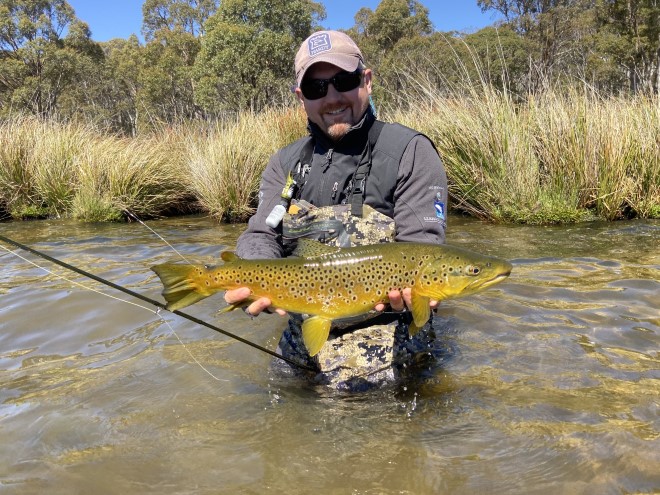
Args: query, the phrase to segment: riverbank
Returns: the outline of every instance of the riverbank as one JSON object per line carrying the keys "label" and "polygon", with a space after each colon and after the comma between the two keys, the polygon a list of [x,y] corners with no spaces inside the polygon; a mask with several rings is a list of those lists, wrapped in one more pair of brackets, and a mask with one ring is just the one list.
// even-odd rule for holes
{"label": "riverbank", "polygon": [[[486,88],[456,97],[424,92],[405,110],[383,111],[382,120],[400,122],[427,134],[436,144],[448,171],[452,209],[490,221],[535,224],[570,223],[592,219],[660,218],[660,101],[656,98],[601,98],[590,93],[546,94],[515,103],[511,95]],[[254,212],[260,176],[270,156],[277,149],[305,134],[305,116],[301,110],[288,108],[255,114],[245,112],[230,121],[212,125],[191,123],[132,138],[112,136],[86,125],[66,124],[23,117],[0,123],[0,219],[72,218],[84,221],[120,221],[128,211],[145,218],[199,211],[225,222],[243,222]]]}

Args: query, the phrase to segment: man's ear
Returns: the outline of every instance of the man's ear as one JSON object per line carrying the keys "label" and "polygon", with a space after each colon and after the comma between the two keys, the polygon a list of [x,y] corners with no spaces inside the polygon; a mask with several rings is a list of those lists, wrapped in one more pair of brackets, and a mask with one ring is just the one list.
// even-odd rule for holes
{"label": "man's ear", "polygon": [[295,88],[295,93],[300,103],[304,105],[304,101],[302,93],[299,87]]}
{"label": "man's ear", "polygon": [[371,69],[365,69],[363,73],[363,83],[365,88],[367,89],[369,94],[371,94],[372,88],[372,74],[373,74]]}

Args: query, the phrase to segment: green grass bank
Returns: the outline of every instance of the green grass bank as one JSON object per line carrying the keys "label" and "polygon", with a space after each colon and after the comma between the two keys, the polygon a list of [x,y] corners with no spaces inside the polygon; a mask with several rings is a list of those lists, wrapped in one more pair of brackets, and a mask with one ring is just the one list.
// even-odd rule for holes
{"label": "green grass bank", "polygon": [[[563,94],[548,93],[516,102],[506,93],[487,88],[458,97],[422,92],[409,108],[382,112],[382,119],[401,122],[425,133],[434,141],[445,163],[450,183],[451,208],[490,221],[540,224],[578,222],[591,219],[660,218],[660,99],[656,98],[602,98],[588,92]],[[22,117],[0,123],[0,219],[67,217],[88,221],[115,221],[123,219],[127,210],[143,218],[202,211],[222,221],[244,221],[254,212],[260,175],[273,151],[305,134],[305,117],[300,109],[275,109],[257,114],[244,112],[234,119],[212,125],[195,123],[165,128],[151,134],[130,139],[108,135],[85,125],[65,124]]]}

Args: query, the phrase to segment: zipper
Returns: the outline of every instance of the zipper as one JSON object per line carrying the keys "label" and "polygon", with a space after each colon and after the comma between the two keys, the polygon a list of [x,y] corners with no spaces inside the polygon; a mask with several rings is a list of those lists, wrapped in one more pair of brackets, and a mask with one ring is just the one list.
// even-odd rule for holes
{"label": "zipper", "polygon": [[[326,173],[332,163],[333,154],[334,150],[332,148],[327,151],[325,158],[325,162],[324,167],[322,173],[322,178],[320,186],[320,191],[321,195],[325,194],[326,188],[327,177]],[[335,196],[335,194],[333,191],[332,198],[333,200]]]}
{"label": "zipper", "polygon": [[326,160],[325,166],[324,168],[324,172],[328,170],[328,169],[332,163],[332,159],[334,150],[333,149],[329,149],[325,156]]}

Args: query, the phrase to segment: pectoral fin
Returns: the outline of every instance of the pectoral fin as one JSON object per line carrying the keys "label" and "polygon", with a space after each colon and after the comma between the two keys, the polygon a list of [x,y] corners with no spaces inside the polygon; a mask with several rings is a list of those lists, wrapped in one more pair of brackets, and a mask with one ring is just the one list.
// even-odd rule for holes
{"label": "pectoral fin", "polygon": [[250,302],[241,301],[240,304],[230,304],[224,308],[218,311],[218,314],[221,314],[229,312],[234,310],[243,308],[250,304],[248,303]]}
{"label": "pectoral fin", "polygon": [[317,316],[313,316],[305,320],[302,325],[302,332],[303,340],[310,355],[311,356],[317,355],[327,340],[329,335],[331,325],[331,321],[325,318]]}
{"label": "pectoral fin", "polygon": [[411,310],[413,318],[413,322],[409,325],[409,334],[413,336],[427,323],[430,317],[430,298],[422,296],[416,295],[413,292],[412,299],[412,306]]}
{"label": "pectoral fin", "polygon": [[225,263],[229,263],[239,261],[241,260],[241,258],[233,252],[229,251],[223,251],[221,254],[221,258]]}

